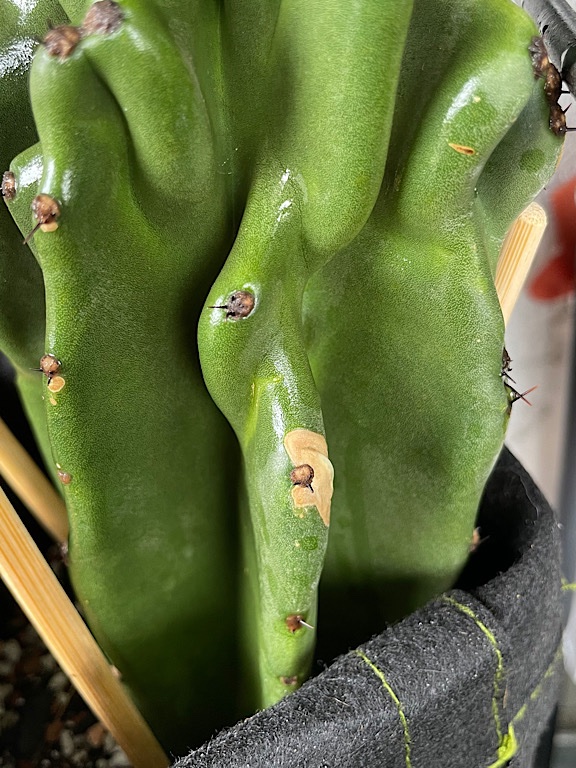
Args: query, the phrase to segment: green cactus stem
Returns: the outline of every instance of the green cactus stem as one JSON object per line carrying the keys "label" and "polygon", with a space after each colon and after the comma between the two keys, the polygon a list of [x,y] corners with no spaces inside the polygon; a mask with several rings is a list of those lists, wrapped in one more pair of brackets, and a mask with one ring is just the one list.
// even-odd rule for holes
{"label": "green cactus stem", "polygon": [[[47,424],[46,456],[61,482],[70,518],[71,577],[87,620],[166,748],[176,751],[195,743],[239,714],[272,704],[301,684],[312,668],[317,632],[324,661],[451,586],[467,557],[482,489],[504,439],[509,401],[501,375],[504,327],[494,285],[495,264],[507,227],[551,175],[563,141],[550,131],[543,82],[534,78],[529,49],[535,26],[508,0],[356,0],[201,1],[105,0],[62,2],[67,17],[36,52],[29,81],[36,132],[11,165],[6,203],[39,263],[28,308],[19,309],[32,343],[16,335],[14,322],[0,324],[0,343],[20,367],[38,367],[42,355],[50,355],[27,397],[39,432]],[[5,250],[10,276],[25,247]]]}
{"label": "green cactus stem", "polygon": [[[332,527],[321,591],[325,622],[322,643],[328,649],[340,651],[451,586],[467,558],[481,492],[502,444],[508,416],[508,399],[501,377],[504,326],[493,282],[498,252],[510,223],[552,174],[562,144],[547,128],[546,107],[527,52],[534,26],[517,7],[497,0],[479,6],[474,2],[417,2],[405,50],[386,173],[378,202],[363,232],[310,281],[304,301],[311,367],[321,396],[328,440],[336,476]],[[341,614],[348,617],[346,638],[342,638]],[[419,76],[425,61],[425,90]]]}
{"label": "green cactus stem", "polygon": [[[224,721],[234,719],[236,590],[236,512],[235,447],[228,428],[203,387],[193,330],[199,310],[229,240],[222,178],[216,170],[208,119],[198,88],[151,9],[124,7],[122,26],[110,35],[89,35],[63,60],[42,46],[35,56],[30,83],[34,113],[41,144],[43,171],[38,189],[22,188],[12,207],[23,232],[31,231],[29,207],[39,193],[58,203],[58,229],[34,233],[33,242],[43,271],[46,293],[46,351],[60,359],[62,387],[56,392],[52,382],[44,383],[44,400],[53,459],[72,480],[64,488],[71,529],[69,554],[71,574],[83,610],[98,640],[119,669],[146,717],[167,747],[181,750],[188,742],[190,728],[201,739]],[[26,155],[11,165],[18,184],[30,158]],[[172,181],[183,163],[192,170],[176,187]],[[174,130],[174,114],[183,115],[181,134]],[[164,59],[167,68],[157,71],[157,57]],[[112,65],[109,82],[105,61]],[[146,86],[148,99],[138,92]]]}
{"label": "green cactus stem", "polygon": [[[244,542],[251,552],[250,595],[246,599],[245,647],[260,681],[259,706],[269,706],[307,677],[314,649],[317,589],[328,539],[329,510],[332,491],[332,468],[327,459],[320,399],[309,367],[301,311],[302,297],[311,275],[359,232],[374,204],[382,179],[403,45],[411,10],[409,2],[401,10],[388,3],[360,2],[354,15],[339,12],[339,3],[294,2],[281,5],[269,53],[272,74],[266,112],[244,103],[268,129],[266,137],[259,138],[258,160],[241,226],[228,261],[208,297],[209,310],[202,316],[199,329],[199,346],[204,377],[210,393],[236,431],[243,453],[247,501]],[[302,450],[310,452],[315,482],[300,488],[296,500],[290,480],[295,463],[290,455],[290,443],[299,436]],[[248,317],[235,321],[219,309],[237,290],[254,292],[255,307]],[[291,616],[302,615],[310,626],[291,627]],[[384,37],[389,41],[383,52],[381,42]]]}
{"label": "green cactus stem", "polygon": [[[35,368],[44,349],[45,321],[44,287],[41,270],[29,249],[22,248],[22,236],[5,206],[0,204],[0,330],[1,348],[13,364],[22,400],[45,456],[51,455],[41,395],[42,378],[31,369]],[[37,39],[47,31],[47,18],[58,24],[66,21],[66,16],[59,3],[54,0],[41,0],[35,3],[20,7],[14,2],[0,2],[0,169],[7,169],[13,157],[38,140],[28,94],[28,71]],[[13,201],[19,192],[13,176],[8,171],[3,176],[2,195],[6,202]]]}

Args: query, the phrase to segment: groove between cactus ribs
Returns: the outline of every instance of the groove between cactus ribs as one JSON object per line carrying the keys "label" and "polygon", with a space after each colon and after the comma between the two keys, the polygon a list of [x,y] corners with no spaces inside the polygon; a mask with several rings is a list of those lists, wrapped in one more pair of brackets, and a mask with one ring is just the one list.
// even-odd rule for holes
{"label": "groove between cactus ribs", "polygon": [[404,734],[405,760],[406,768],[411,768],[411,741],[409,731],[408,722],[400,701],[398,697],[393,690],[380,669],[358,648],[355,652],[369,667],[380,680],[396,706],[403,729]]}

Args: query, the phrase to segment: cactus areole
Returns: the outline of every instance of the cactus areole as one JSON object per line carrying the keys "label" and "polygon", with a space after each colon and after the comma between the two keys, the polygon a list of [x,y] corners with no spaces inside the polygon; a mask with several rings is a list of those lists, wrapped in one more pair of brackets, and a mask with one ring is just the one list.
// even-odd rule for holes
{"label": "cactus areole", "polygon": [[20,392],[50,470],[64,495],[70,522],[70,574],[85,617],[159,738],[173,752],[197,743],[239,716],[272,704],[299,686],[310,672],[317,641],[325,654],[342,652],[451,586],[469,554],[481,492],[503,442],[510,402],[503,376],[503,322],[494,286],[495,263],[508,226],[553,173],[563,139],[549,128],[551,90],[544,91],[547,60],[530,19],[508,0],[274,0],[268,2],[173,0],[38,1],[31,12],[0,0],[3,39],[0,54],[3,156],[0,345],[16,367]]}

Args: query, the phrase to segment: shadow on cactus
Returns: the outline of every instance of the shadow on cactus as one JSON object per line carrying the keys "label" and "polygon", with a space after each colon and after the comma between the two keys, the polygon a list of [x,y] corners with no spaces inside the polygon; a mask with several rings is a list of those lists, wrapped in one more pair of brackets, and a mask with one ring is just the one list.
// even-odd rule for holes
{"label": "shadow on cactus", "polygon": [[[509,401],[502,380],[503,323],[493,280],[498,253],[508,226],[552,174],[562,142],[550,132],[542,83],[534,78],[528,47],[536,29],[509,0],[415,0],[415,4],[362,0],[351,14],[342,2],[147,2],[103,0],[92,5],[72,0],[61,5],[71,22],[50,31],[34,55],[29,86],[38,144],[18,146],[5,183],[6,203],[42,270],[41,274],[3,211],[1,346],[17,368],[20,391],[49,467],[67,477],[63,490],[70,519],[70,572],[85,617],[163,744],[177,752],[239,716],[272,704],[304,682],[311,669],[317,637],[324,659],[343,651],[450,587],[467,559],[482,489],[503,442]],[[7,79],[0,86],[19,93],[9,128],[17,138],[22,132],[17,117],[28,109],[22,82]],[[45,377],[30,373],[42,355],[52,355],[59,367]],[[54,4],[39,2],[34,20],[39,33]],[[22,38],[21,20],[10,20],[14,40]]]}

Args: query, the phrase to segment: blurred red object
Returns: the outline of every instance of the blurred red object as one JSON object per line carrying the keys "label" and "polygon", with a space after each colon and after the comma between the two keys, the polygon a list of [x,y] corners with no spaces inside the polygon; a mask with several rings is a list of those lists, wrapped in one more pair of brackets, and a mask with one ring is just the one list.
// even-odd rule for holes
{"label": "blurred red object", "polygon": [[557,247],[551,258],[545,263],[530,281],[528,287],[528,293],[531,298],[542,301],[554,299],[558,297],[576,292],[576,176],[554,189],[550,196],[551,214],[556,228]]}

